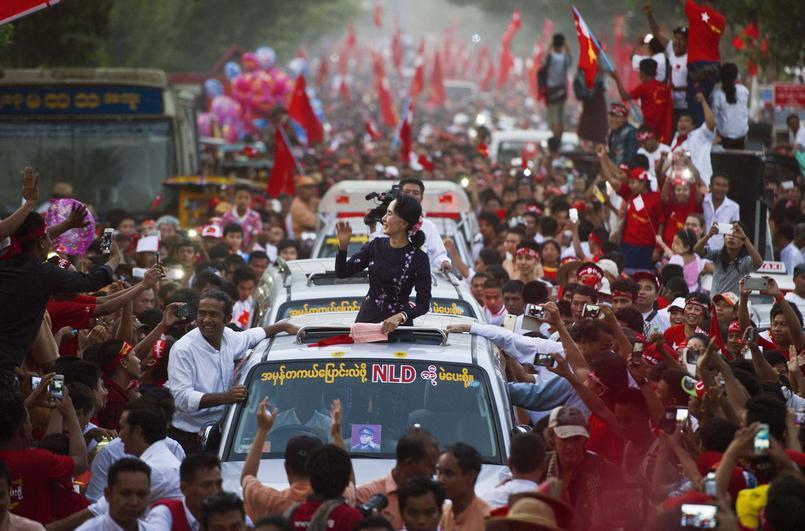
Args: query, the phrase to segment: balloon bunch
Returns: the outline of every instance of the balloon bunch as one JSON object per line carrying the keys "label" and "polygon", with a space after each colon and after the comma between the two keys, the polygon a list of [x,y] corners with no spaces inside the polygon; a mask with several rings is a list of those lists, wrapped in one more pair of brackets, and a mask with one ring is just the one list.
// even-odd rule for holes
{"label": "balloon bunch", "polygon": [[[227,82],[223,83],[217,79],[209,79],[204,82],[204,90],[208,104],[208,112],[200,113],[197,119],[198,131],[201,136],[219,136],[231,143],[242,139],[248,134],[257,132],[268,125],[267,119],[271,110],[278,106],[287,107],[294,83],[292,78],[284,71],[276,66],[276,54],[273,49],[267,46],[261,46],[253,52],[247,52],[242,55],[239,62],[229,61],[224,66],[224,72]],[[307,71],[307,64],[304,59],[296,58],[289,63],[289,69],[294,77]]]}

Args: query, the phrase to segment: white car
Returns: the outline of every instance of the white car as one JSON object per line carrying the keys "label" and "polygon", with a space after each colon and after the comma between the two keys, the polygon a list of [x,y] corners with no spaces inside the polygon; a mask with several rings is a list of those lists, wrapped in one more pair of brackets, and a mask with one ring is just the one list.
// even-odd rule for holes
{"label": "white car", "polygon": [[[523,150],[529,144],[535,144],[547,149],[547,142],[554,135],[550,130],[529,129],[503,130],[493,132],[489,148],[490,160],[503,164],[508,163],[511,159],[520,157]],[[579,146],[579,138],[575,132],[563,132],[560,151],[564,152],[577,150]]]}
{"label": "white car", "polygon": [[[767,276],[774,279],[783,294],[793,291],[795,287],[792,273],[786,271],[785,263],[773,261],[765,261],[757,271],[749,275],[755,278]],[[765,330],[769,328],[771,323],[770,313],[774,303],[773,297],[754,291],[749,294],[750,310],[750,317],[760,330]],[[801,314],[805,315],[805,305],[796,306]]]}
{"label": "white car", "polygon": [[225,491],[241,492],[239,480],[244,461],[256,431],[255,411],[261,400],[266,397],[279,411],[275,425],[269,433],[267,450],[262,454],[258,479],[270,487],[281,489],[289,486],[283,466],[285,445],[291,437],[309,435],[329,441],[330,405],[334,399],[340,399],[342,406],[342,435],[348,450],[357,445],[360,430],[368,427],[376,434],[374,441],[380,447],[373,451],[350,450],[357,485],[385,476],[395,465],[395,449],[398,440],[408,429],[417,425],[433,434],[442,446],[462,441],[474,446],[483,457],[483,467],[476,486],[480,492],[498,485],[504,477],[514,419],[507,395],[504,376],[490,343],[476,336],[465,334],[447,336],[426,319],[426,327],[399,327],[385,343],[345,344],[310,348],[311,344],[328,337],[348,333],[349,327],[312,325],[304,326],[296,337],[282,334],[258,344],[240,366],[236,380],[248,388],[248,402],[228,407],[221,424],[221,442],[217,453],[221,459]]}
{"label": "white car", "polygon": [[[316,315],[328,319],[332,313],[350,313],[352,323],[368,290],[368,271],[343,279],[337,278],[335,274],[335,259],[319,259],[298,260],[287,262],[279,261],[279,265],[270,267],[262,278],[255,297],[254,322],[265,326],[287,318],[297,324],[295,319],[307,315]],[[465,285],[452,274],[433,271],[431,291],[432,298],[430,314],[441,316],[448,320],[458,318],[463,322],[482,322],[484,318],[482,310]],[[425,316],[414,320],[418,325]]]}

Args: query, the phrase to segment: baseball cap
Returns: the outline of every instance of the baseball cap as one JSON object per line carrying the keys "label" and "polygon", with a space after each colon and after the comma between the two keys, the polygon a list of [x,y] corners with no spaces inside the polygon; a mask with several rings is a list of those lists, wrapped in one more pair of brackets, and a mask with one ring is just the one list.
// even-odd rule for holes
{"label": "baseball cap", "polygon": [[657,278],[654,274],[644,271],[640,271],[633,274],[633,279],[636,283],[643,279],[651,281],[659,291],[659,282]]}
{"label": "baseball cap", "polygon": [[644,181],[648,181],[650,177],[648,172],[644,169],[640,167],[634,167],[629,170],[628,175],[629,179],[632,180]]}
{"label": "baseball cap", "polygon": [[578,436],[582,436],[586,438],[590,437],[587,427],[586,419],[580,409],[569,406],[560,406],[553,409],[550,414],[548,427],[551,428],[556,436],[562,439]]}
{"label": "baseball cap", "polygon": [[679,26],[675,28],[674,28],[672,33],[676,34],[680,34],[685,36],[687,37],[688,32],[688,28],[684,26]]}
{"label": "baseball cap", "polygon": [[729,292],[725,292],[717,294],[712,298],[714,303],[722,300],[726,302],[733,307],[737,305],[739,301],[739,297],[735,293]]}
{"label": "baseball cap", "polygon": [[741,333],[744,331],[743,330],[739,322],[740,321],[735,320],[730,323],[728,327],[728,333]]}
{"label": "baseball cap", "polygon": [[309,455],[324,444],[318,438],[305,435],[290,438],[286,444],[285,455],[285,460],[291,470],[298,471],[304,471],[306,462]]}
{"label": "baseball cap", "polygon": [[374,432],[369,428],[368,428],[365,427],[360,430],[360,435],[370,435],[374,436]]}
{"label": "baseball cap", "polygon": [[617,278],[619,275],[617,264],[613,261],[609,259],[602,259],[597,262],[598,267],[604,272],[609,274]]}
{"label": "baseball cap", "polygon": [[669,312],[672,308],[676,308],[683,311],[686,303],[685,298],[681,297],[676,297],[673,301],[668,307]]}
{"label": "baseball cap", "polygon": [[218,225],[212,224],[208,224],[203,227],[201,233],[201,237],[209,237],[219,239],[221,239],[223,236],[222,228]]}

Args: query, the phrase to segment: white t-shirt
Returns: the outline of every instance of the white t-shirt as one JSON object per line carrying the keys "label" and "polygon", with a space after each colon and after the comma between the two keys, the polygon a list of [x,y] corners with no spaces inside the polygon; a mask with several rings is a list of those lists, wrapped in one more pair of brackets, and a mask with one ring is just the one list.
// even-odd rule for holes
{"label": "white t-shirt", "polygon": [[666,78],[666,57],[665,53],[658,53],[651,56],[648,56],[636,54],[632,56],[632,66],[635,71],[639,71],[639,65],[642,60],[651,58],[657,62],[657,72],[655,77],[656,81],[665,82]]}
{"label": "white t-shirt", "polygon": [[792,304],[798,306],[805,306],[805,299],[792,291],[787,293],[784,298]]}
{"label": "white t-shirt", "polygon": [[674,54],[672,42],[669,40],[666,49],[666,55],[670,64],[671,72],[671,82],[674,89],[672,96],[672,104],[674,109],[687,109],[686,93],[687,81],[687,52],[679,57]]}
{"label": "white t-shirt", "polygon": [[712,103],[712,108],[715,119],[716,129],[721,136],[733,139],[742,138],[748,133],[749,127],[748,121],[749,117],[748,113],[749,109],[749,91],[744,85],[736,85],[736,102],[732,104],[727,102],[726,95],[720,86],[714,89],[711,97]]}
{"label": "white t-shirt", "polygon": [[658,191],[658,181],[655,169],[656,163],[665,152],[666,156],[671,153],[671,147],[665,144],[659,143],[657,149],[653,152],[649,152],[642,147],[638,149],[637,154],[641,154],[647,157],[649,162],[649,167],[648,171],[650,176],[649,181],[651,191]]}
{"label": "white t-shirt", "polygon": [[712,166],[710,158],[710,154],[713,142],[715,139],[715,131],[709,129],[706,123],[702,123],[702,125],[690,132],[685,140],[681,142],[677,142],[678,132],[674,137],[671,143],[673,153],[679,150],[690,152],[692,161],[698,170],[700,174],[702,181],[709,187],[712,174]]}

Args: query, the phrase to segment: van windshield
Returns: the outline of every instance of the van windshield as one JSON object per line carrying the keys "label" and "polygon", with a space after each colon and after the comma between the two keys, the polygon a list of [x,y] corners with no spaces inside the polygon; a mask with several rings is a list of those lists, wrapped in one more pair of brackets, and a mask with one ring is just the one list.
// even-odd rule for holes
{"label": "van windshield", "polygon": [[397,441],[411,427],[418,425],[433,434],[443,447],[461,440],[472,445],[480,452],[486,462],[502,464],[500,445],[500,420],[491,400],[490,385],[484,371],[474,366],[421,361],[395,360],[376,361],[342,359],[331,361],[308,361],[263,363],[253,368],[247,380],[249,399],[245,406],[238,408],[234,425],[235,437],[227,444],[224,460],[235,461],[243,460],[252,443],[256,429],[255,409],[265,396],[278,411],[276,421],[264,446],[263,457],[282,458],[289,438],[310,434],[330,443],[330,407],[333,400],[340,399],[342,406],[341,434],[347,447],[353,456],[394,459]]}

